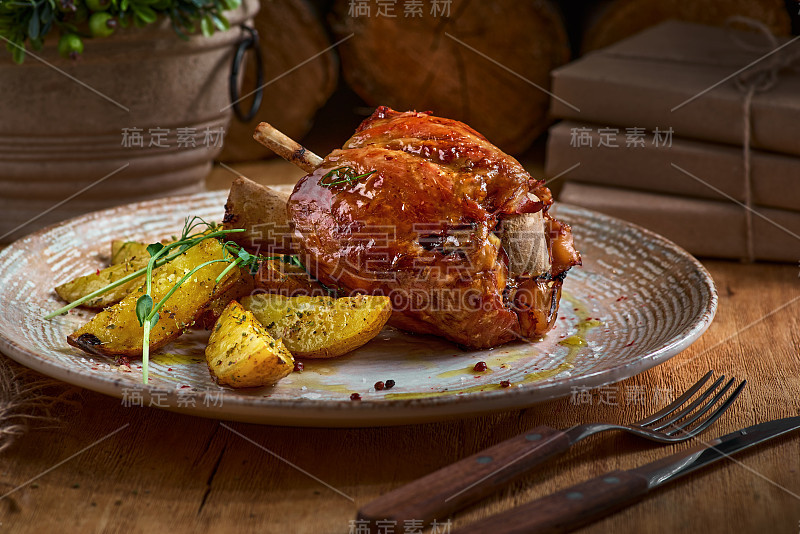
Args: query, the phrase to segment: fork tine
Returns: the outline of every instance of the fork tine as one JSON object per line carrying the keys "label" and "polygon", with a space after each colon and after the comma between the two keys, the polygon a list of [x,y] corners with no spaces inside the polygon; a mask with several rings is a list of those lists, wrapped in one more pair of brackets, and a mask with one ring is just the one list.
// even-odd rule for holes
{"label": "fork tine", "polygon": [[638,426],[642,426],[649,425],[672,413],[689,399],[710,379],[714,372],[715,371],[711,370],[677,399],[660,411],[634,424]]}
{"label": "fork tine", "polygon": [[697,398],[691,403],[670,417],[666,420],[658,421],[659,426],[650,428],[653,430],[660,430],[669,426],[686,416],[696,408],[706,401],[707,398],[713,394],[718,387],[725,379],[725,375],[722,375]]}
{"label": "fork tine", "polygon": [[[735,381],[736,379],[732,378],[725,384],[719,392],[717,392],[711,400],[700,408],[697,412],[691,414],[689,409],[683,411],[681,416],[676,418],[673,422],[672,427],[667,433],[669,434],[680,431],[688,427],[702,416],[728,391]],[[683,417],[689,417],[689,419],[678,422]]]}
{"label": "fork tine", "polygon": [[[683,432],[690,436],[694,435],[692,430],[686,431],[694,422],[698,420],[720,400],[736,381],[736,378],[731,378],[730,380],[703,408],[693,415],[688,421],[684,421],[680,426],[667,432],[667,434],[671,436],[679,432]],[[735,390],[733,394],[738,395]],[[724,402],[720,407],[725,406]]]}
{"label": "fork tine", "polygon": [[737,387],[725,402],[719,407],[703,422],[692,430],[688,432],[689,437],[692,437],[702,432],[712,424],[726,411],[739,395],[747,384],[747,380],[743,380]]}

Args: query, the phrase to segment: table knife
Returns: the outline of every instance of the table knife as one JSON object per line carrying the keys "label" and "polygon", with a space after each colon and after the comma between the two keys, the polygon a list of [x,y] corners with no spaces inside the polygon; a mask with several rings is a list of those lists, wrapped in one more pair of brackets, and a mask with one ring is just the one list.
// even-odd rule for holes
{"label": "table knife", "polygon": [[742,429],[678,453],[631,470],[616,470],[515,508],[506,512],[489,517],[457,530],[458,534],[514,534],[566,532],[605,516],[634,502],[656,488],[666,484],[737,452],[796,430],[800,428],[800,417],[789,417],[759,424]]}

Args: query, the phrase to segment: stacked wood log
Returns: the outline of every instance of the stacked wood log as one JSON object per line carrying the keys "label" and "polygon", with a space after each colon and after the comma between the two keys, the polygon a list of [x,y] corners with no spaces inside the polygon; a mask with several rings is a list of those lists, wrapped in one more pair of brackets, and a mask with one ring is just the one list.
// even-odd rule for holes
{"label": "stacked wood log", "polygon": [[[329,50],[304,64],[300,64],[331,47],[331,42],[320,19],[312,7],[304,0],[261,0],[261,9],[255,19],[255,27],[260,37],[263,61],[265,86],[260,111],[250,122],[244,123],[235,118],[231,121],[220,160],[229,162],[261,159],[272,154],[270,150],[253,141],[252,136],[257,125],[264,120],[270,122],[294,138],[301,138],[311,127],[315,114],[326,102],[336,87],[338,76],[338,61],[334,50]],[[248,57],[248,63],[243,82],[242,94],[246,94],[255,89],[256,76],[252,58]],[[252,96],[241,103],[243,111],[249,109]]]}
{"label": "stacked wood log", "polygon": [[338,40],[350,37],[339,46],[344,77],[357,94],[370,105],[386,105],[399,110],[430,110],[439,115],[464,121],[506,152],[520,153],[548,126],[549,72],[569,60],[569,49],[566,32],[559,11],[548,1],[497,0],[490,2],[471,0],[454,0],[450,3],[401,0],[391,4],[393,16],[379,13],[380,3],[365,3],[371,6],[369,14],[354,11],[355,2],[336,0],[331,17],[332,27]]}
{"label": "stacked wood log", "polygon": [[752,18],[765,24],[775,35],[782,36],[791,34],[791,20],[783,0],[646,0],[615,0],[599,5],[591,18],[584,36],[582,47],[583,52],[600,49],[666,20],[674,19],[720,26],[726,23],[727,19],[735,15]]}

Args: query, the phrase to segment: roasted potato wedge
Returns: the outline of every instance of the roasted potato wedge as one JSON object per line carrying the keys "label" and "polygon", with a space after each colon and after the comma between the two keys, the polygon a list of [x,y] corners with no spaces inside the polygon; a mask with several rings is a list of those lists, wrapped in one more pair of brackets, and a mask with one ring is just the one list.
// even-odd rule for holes
{"label": "roasted potato wedge", "polygon": [[231,301],[236,300],[253,293],[254,287],[254,276],[250,274],[247,270],[242,270],[240,278],[227,290],[212,301],[206,306],[196,319],[196,326],[208,330],[212,329],[216,324],[225,309]]}
{"label": "roasted potato wedge", "polygon": [[282,339],[285,346],[296,358],[332,358],[349,352],[365,344],[379,333],[391,315],[391,306],[389,297],[371,296],[358,296],[335,299],[330,297],[286,297],[278,295],[261,294],[243,298],[241,302],[244,308],[251,311],[273,337]]}
{"label": "roasted potato wedge", "polygon": [[287,263],[281,260],[268,260],[262,262],[258,272],[255,276],[255,289],[261,291],[272,294],[276,294],[288,297],[293,296],[327,296],[327,292],[317,281],[313,280],[303,268],[297,265]]}
{"label": "roasted potato wedge", "polygon": [[141,242],[120,240],[113,240],[111,246],[111,254],[110,265],[116,265],[127,261],[144,259],[145,263],[151,257],[147,250],[147,245]]}
{"label": "roasted potato wedge", "polygon": [[251,252],[267,256],[278,254],[292,254],[290,222],[287,209],[288,195],[258,184],[240,176],[233,181],[225,207],[223,225],[224,229],[244,229],[246,232],[229,234],[229,238]]}
{"label": "roasted potato wedge", "polygon": [[219,383],[237,388],[265,386],[274,383],[291,373],[294,367],[294,358],[280,340],[274,339],[254,316],[236,301],[230,301],[214,327],[205,351],[206,359],[211,373]]}
{"label": "roasted potato wedge", "polygon": [[[154,351],[178,337],[187,328],[193,324],[195,320],[213,300],[226,292],[238,281],[242,274],[240,269],[233,269],[215,286],[214,282],[229,263],[218,262],[203,267],[175,291],[159,312],[160,319],[150,332],[150,350]],[[139,288],[134,290],[118,303],[99,312],[90,322],[67,337],[68,343],[87,352],[111,356],[140,356],[142,351],[143,329],[139,324],[136,314],[136,302],[146,289],[142,283]],[[181,278],[194,267],[211,260],[224,258],[224,249],[217,239],[207,239],[154,271],[152,285],[152,295],[154,302],[159,302]]]}
{"label": "roasted potato wedge", "polygon": [[[117,264],[87,275],[81,276],[71,281],[60,285],[55,288],[56,293],[64,300],[71,303],[111,284],[146,266],[149,259],[149,253],[146,257],[136,258]],[[82,306],[94,309],[101,309],[120,301],[129,293],[141,285],[143,278],[139,278],[128,282],[86,302]]]}

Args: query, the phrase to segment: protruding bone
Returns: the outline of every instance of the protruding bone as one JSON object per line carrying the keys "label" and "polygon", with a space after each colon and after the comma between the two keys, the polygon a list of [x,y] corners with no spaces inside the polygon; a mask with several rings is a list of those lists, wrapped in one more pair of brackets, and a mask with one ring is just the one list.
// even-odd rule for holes
{"label": "protruding bone", "polygon": [[315,154],[281,132],[266,122],[262,122],[258,126],[253,136],[256,141],[269,148],[283,158],[301,168],[308,173],[313,172],[322,162],[322,158]]}

